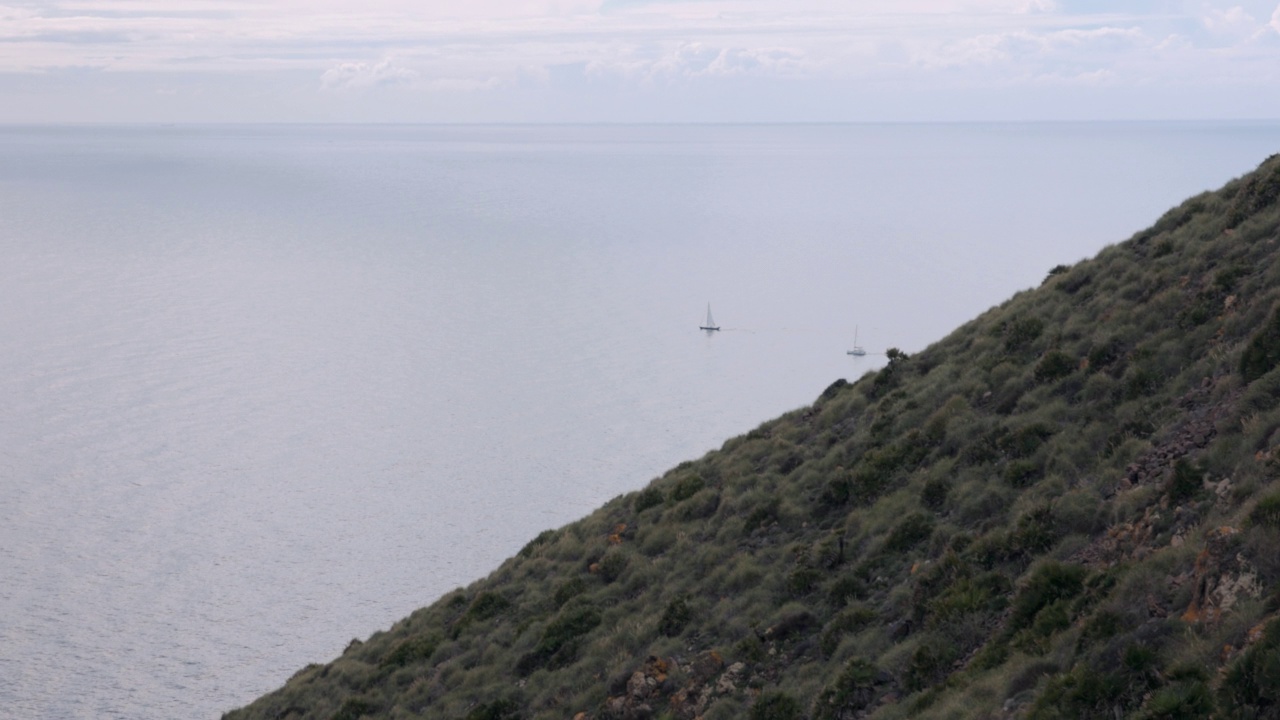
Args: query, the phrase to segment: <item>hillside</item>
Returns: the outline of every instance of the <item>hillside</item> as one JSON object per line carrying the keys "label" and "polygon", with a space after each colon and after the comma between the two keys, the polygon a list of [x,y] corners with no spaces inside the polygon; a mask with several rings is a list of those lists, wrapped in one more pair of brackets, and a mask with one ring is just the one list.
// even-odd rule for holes
{"label": "hillside", "polygon": [[302,668],[284,687],[223,718],[640,719],[1058,718],[1280,718],[1280,257],[1280,156],[1273,156],[1253,173],[1173,208],[1149,229],[1074,266],[1053,268],[1041,287],[1017,294],[913,357],[891,350],[888,366],[851,383],[836,381],[812,405],[762,425],[564,528],[545,531],[490,575],[349,648],[333,662]]}

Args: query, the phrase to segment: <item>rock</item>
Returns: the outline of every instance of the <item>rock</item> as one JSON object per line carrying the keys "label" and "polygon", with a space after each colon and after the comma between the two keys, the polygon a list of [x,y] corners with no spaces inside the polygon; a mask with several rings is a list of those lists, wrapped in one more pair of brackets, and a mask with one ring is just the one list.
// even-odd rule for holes
{"label": "rock", "polygon": [[1205,547],[1197,557],[1193,571],[1193,596],[1188,608],[1181,616],[1184,621],[1191,623],[1216,623],[1242,599],[1260,597],[1262,589],[1257,570],[1239,553],[1235,551],[1235,540],[1241,531],[1235,527],[1225,526],[1211,529],[1205,533]]}

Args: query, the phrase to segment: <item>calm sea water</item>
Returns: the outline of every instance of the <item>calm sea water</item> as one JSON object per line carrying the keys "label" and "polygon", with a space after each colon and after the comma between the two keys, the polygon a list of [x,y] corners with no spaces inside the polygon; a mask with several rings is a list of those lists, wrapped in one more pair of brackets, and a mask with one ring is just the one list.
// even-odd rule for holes
{"label": "calm sea water", "polygon": [[[1051,266],[1084,258],[1140,229],[1182,199],[1249,170],[1280,147],[1280,123],[1212,124],[449,127],[0,127],[0,708],[18,718],[211,718],[283,683],[292,673],[486,573],[540,530],[566,522],[784,411],[808,403],[836,378],[855,378],[884,360],[847,356],[855,328],[867,349],[916,351],[1015,291],[1037,285]],[[697,330],[709,301],[724,331],[709,338]]]}

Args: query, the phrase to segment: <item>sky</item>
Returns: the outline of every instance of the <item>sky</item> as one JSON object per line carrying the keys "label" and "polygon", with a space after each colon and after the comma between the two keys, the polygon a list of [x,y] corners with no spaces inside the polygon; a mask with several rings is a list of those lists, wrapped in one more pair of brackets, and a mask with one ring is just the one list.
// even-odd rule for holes
{"label": "sky", "polygon": [[0,0],[0,122],[773,122],[1280,119],[1280,0],[1226,2],[1154,0],[567,0]]}

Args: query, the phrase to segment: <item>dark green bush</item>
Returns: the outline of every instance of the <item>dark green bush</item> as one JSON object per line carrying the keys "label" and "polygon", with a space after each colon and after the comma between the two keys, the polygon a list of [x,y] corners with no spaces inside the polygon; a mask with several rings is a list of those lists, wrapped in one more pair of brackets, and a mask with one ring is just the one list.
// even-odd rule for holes
{"label": "dark green bush", "polygon": [[1218,698],[1225,717],[1238,718],[1252,718],[1274,720],[1280,717],[1280,622],[1273,621],[1266,627],[1262,639],[1249,648],[1239,659],[1229,666],[1218,692]]}
{"label": "dark green bush", "polygon": [[576,657],[579,639],[599,625],[602,620],[601,613],[594,607],[585,603],[567,607],[547,626],[534,650],[524,656],[517,662],[516,671],[521,676],[527,676],[539,667],[559,667],[569,664]]}
{"label": "dark green bush", "polygon": [[697,475],[687,475],[680,478],[672,487],[669,493],[670,502],[677,503],[689,498],[705,487],[705,483],[701,477]]}
{"label": "dark green bush", "polygon": [[1041,335],[1044,325],[1043,321],[1035,317],[1022,317],[1003,324],[1004,345],[1006,352],[1016,353],[1026,349]]}
{"label": "dark green bush", "polygon": [[1262,376],[1280,364],[1280,307],[1276,307],[1265,325],[1253,336],[1241,356],[1239,368],[1244,382],[1248,383]]}
{"label": "dark green bush", "polygon": [[1037,382],[1045,383],[1057,380],[1072,374],[1077,366],[1076,360],[1067,354],[1057,350],[1052,350],[1044,354],[1034,369],[1034,376]]}
{"label": "dark green bush", "polygon": [[633,500],[633,511],[638,514],[650,508],[658,506],[664,503],[663,493],[656,487],[650,486],[636,494]]}
{"label": "dark green bush", "polygon": [[674,599],[667,604],[659,620],[658,630],[665,636],[674,637],[679,635],[692,618],[692,611],[686,598],[682,596]]}
{"label": "dark green bush", "polygon": [[869,607],[861,605],[849,608],[833,617],[824,629],[820,638],[820,649],[824,655],[829,656],[834,653],[840,642],[846,634],[858,631],[866,627],[876,620],[877,616],[875,611]]}
{"label": "dark green bush", "polygon": [[903,684],[910,691],[926,689],[940,682],[950,674],[954,663],[958,658],[958,649],[955,644],[939,637],[930,637],[918,645],[911,655],[904,673]]}
{"label": "dark green bush", "polygon": [[761,694],[752,705],[749,716],[751,720],[800,720],[802,716],[802,708],[798,700],[783,692],[767,692]]}
{"label": "dark green bush", "polygon": [[828,590],[827,597],[829,605],[836,609],[844,608],[851,600],[865,598],[867,591],[866,583],[857,575],[847,574],[839,577],[833,582]]}
{"label": "dark green bush", "polygon": [[508,599],[498,593],[487,591],[483,591],[477,595],[469,607],[465,616],[471,620],[479,622],[495,617],[509,609],[512,605]]}
{"label": "dark green bush", "polygon": [[1280,529],[1280,492],[1274,492],[1261,499],[1250,513],[1250,520],[1254,525],[1273,529]]}
{"label": "dark green bush", "polygon": [[1203,492],[1203,471],[1196,468],[1185,460],[1181,459],[1175,462],[1171,476],[1164,485],[1164,491],[1168,496],[1170,503],[1175,505],[1187,502]]}
{"label": "dark green bush", "polygon": [[558,584],[553,593],[553,603],[558,609],[571,599],[580,595],[587,590],[587,586],[585,580],[579,576],[574,576]]}
{"label": "dark green bush", "polygon": [[894,526],[886,538],[883,547],[884,552],[900,552],[911,549],[932,534],[934,527],[933,517],[923,513],[917,512],[909,515]]}
{"label": "dark green bush", "polygon": [[353,697],[345,700],[339,708],[337,712],[332,716],[332,720],[359,720],[362,716],[374,714],[378,711],[378,706],[371,701],[366,699]]}
{"label": "dark green bush", "polygon": [[534,552],[537,548],[550,542],[556,538],[558,534],[556,530],[545,530],[528,543],[519,551],[519,555],[526,558],[531,557]]}
{"label": "dark green bush", "polygon": [[930,478],[925,483],[921,491],[921,503],[927,508],[934,511],[939,511],[944,507],[952,485],[946,478]]}
{"label": "dark green bush", "polygon": [[881,671],[874,665],[860,658],[853,658],[845,667],[833,685],[824,690],[815,701],[812,712],[813,720],[842,720],[849,717],[855,717],[878,699],[883,682]]}
{"label": "dark green bush", "polygon": [[520,720],[523,716],[520,703],[512,699],[499,699],[488,703],[484,703],[474,708],[465,716],[465,720]]}
{"label": "dark green bush", "polygon": [[1078,565],[1048,562],[1036,568],[1016,596],[1011,617],[1009,623],[1012,628],[1023,628],[1029,626],[1040,611],[1059,600],[1069,600],[1079,595],[1084,588],[1084,581],[1087,571]]}
{"label": "dark green bush", "polygon": [[625,551],[615,548],[605,553],[598,564],[598,574],[604,582],[611,583],[620,578],[625,571],[629,564],[629,556]]}
{"label": "dark green bush", "polygon": [[823,576],[821,572],[812,567],[804,566],[798,566],[788,576],[786,585],[788,594],[797,598],[810,594],[817,588]]}
{"label": "dark green bush", "polygon": [[1014,460],[1005,465],[1002,475],[1004,481],[1014,488],[1024,488],[1032,484],[1039,477],[1041,469],[1038,463],[1026,460]]}
{"label": "dark green bush", "polygon": [[380,667],[387,668],[393,668],[400,667],[429,660],[436,650],[439,642],[435,637],[420,635],[404,639],[396,644],[390,652],[379,663]]}

